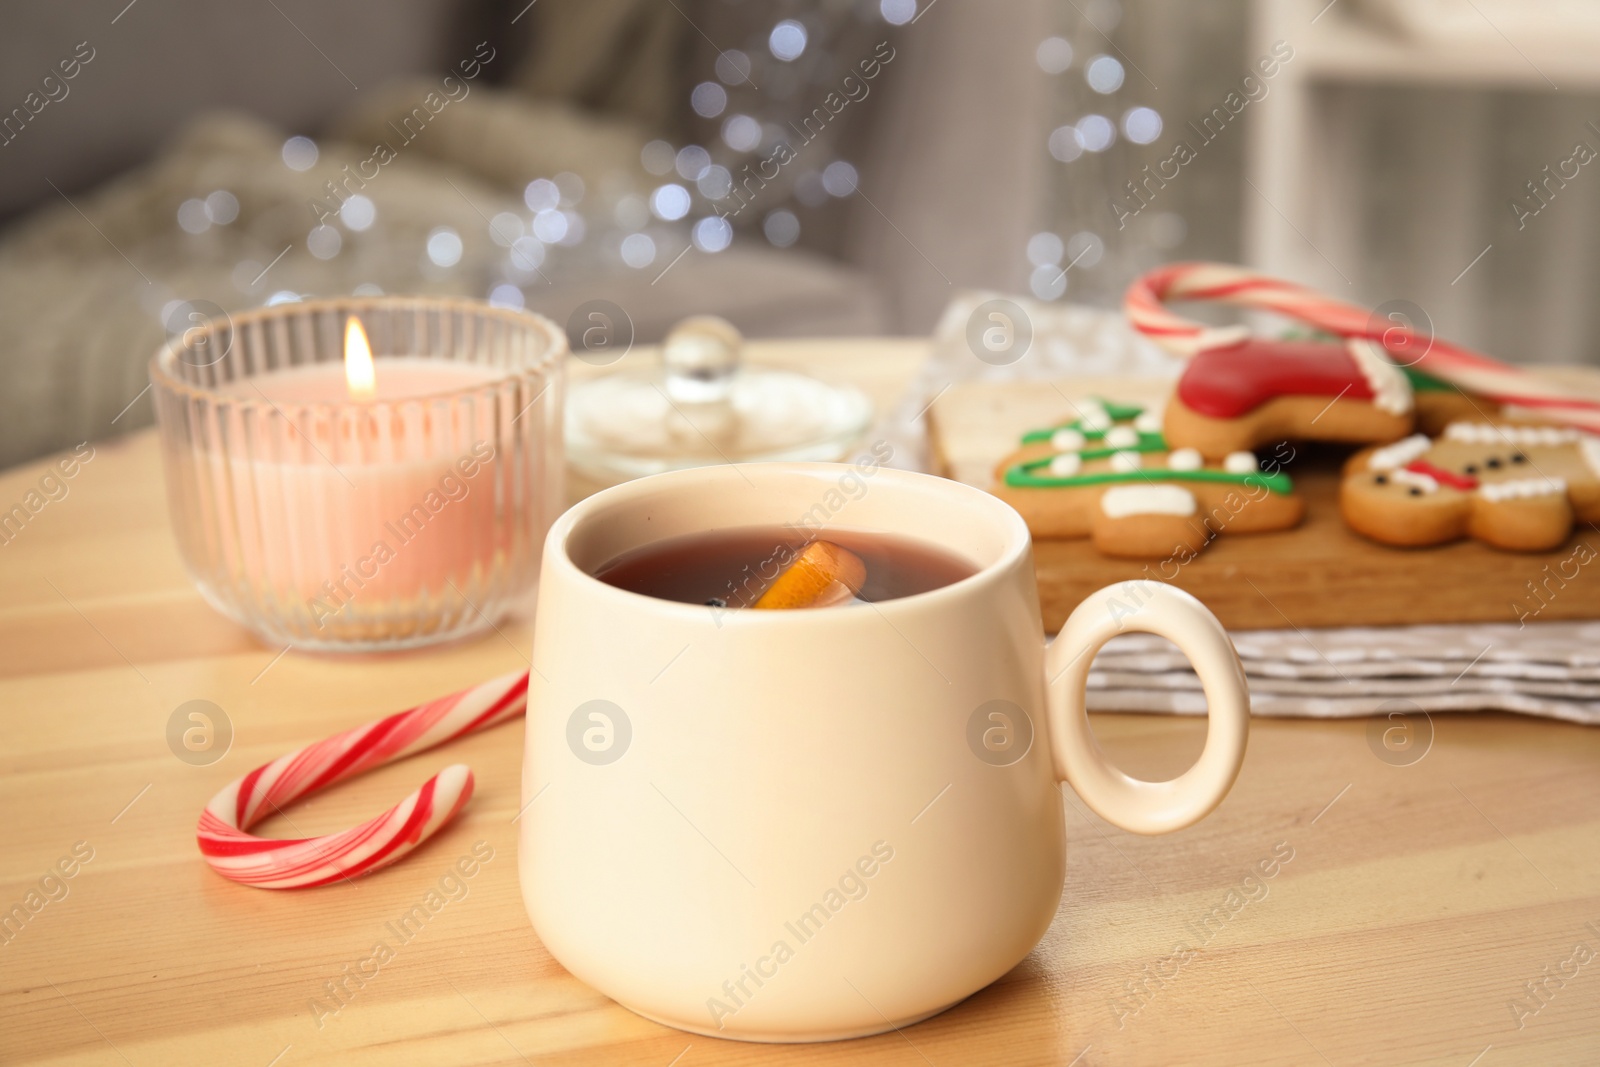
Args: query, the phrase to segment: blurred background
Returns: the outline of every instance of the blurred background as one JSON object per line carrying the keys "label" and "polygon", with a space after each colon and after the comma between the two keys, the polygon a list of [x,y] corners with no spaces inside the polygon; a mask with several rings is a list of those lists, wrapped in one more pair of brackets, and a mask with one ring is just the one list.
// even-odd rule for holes
{"label": "blurred background", "polygon": [[750,336],[926,335],[959,292],[981,290],[1112,309],[1138,272],[1170,259],[1240,260],[1365,304],[1401,303],[1439,333],[1512,361],[1597,361],[1600,169],[1588,166],[1600,145],[1600,4],[1581,0],[1011,0],[1001,6],[969,0],[352,0],[110,0],[58,5],[32,1],[10,8],[0,54],[0,466],[150,423],[145,364],[158,343],[199,314],[343,293],[451,292],[541,311],[565,324],[582,303],[604,298],[624,309],[640,342],[694,311],[724,315]]}

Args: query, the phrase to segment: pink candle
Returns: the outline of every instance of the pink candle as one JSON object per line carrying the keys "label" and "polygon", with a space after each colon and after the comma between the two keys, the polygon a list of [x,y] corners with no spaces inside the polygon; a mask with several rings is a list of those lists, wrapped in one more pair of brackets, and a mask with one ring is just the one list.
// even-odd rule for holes
{"label": "pink candle", "polygon": [[179,535],[192,569],[198,556],[222,591],[201,587],[213,603],[239,619],[241,601],[262,615],[290,621],[304,645],[388,647],[427,640],[439,630],[478,629],[510,590],[526,591],[537,559],[534,538],[550,520],[550,472],[541,466],[546,486],[529,485],[528,433],[542,445],[552,438],[547,408],[537,407],[522,426],[531,397],[512,370],[487,362],[397,354],[372,358],[357,318],[349,316],[344,360],[323,360],[217,382],[198,422],[206,446],[168,450],[169,481],[174,487],[174,511],[201,512]]}
{"label": "pink candle", "polygon": [[[230,384],[223,393],[272,405],[278,411],[328,404],[327,416],[298,431],[307,447],[289,455],[247,456],[232,451],[226,459],[227,475],[235,485],[250,484],[255,491],[235,497],[243,537],[238,544],[237,566],[280,590],[293,590],[319,630],[348,606],[450,594],[445,577],[470,578],[478,560],[491,560],[500,547],[495,541],[495,442],[481,437],[465,442],[458,424],[441,433],[435,422],[456,415],[446,404],[437,409],[429,400],[474,390],[506,377],[490,368],[416,357],[377,360],[376,387],[369,396],[352,400],[343,365],[324,363],[288,369]],[[214,474],[223,474],[222,456],[210,456]]]}

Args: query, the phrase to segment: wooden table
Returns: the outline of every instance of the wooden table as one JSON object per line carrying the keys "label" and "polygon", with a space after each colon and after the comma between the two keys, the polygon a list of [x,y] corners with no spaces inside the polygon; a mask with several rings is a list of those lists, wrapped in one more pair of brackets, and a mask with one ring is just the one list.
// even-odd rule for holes
{"label": "wooden table", "polygon": [[[476,768],[480,789],[462,818],[404,863],[360,882],[293,894],[245,890],[214,876],[197,857],[192,828],[206,799],[237,774],[310,740],[527,662],[531,625],[518,620],[481,639],[407,656],[334,658],[268,647],[205,607],[180,567],[168,529],[154,437],[148,431],[107,443],[0,553],[0,907],[22,904],[59,860],[93,851],[16,929],[0,932],[0,1063],[171,1064],[633,1064],[656,1067],[783,1062],[925,1064],[1435,1064],[1453,1067],[1600,1063],[1600,960],[1573,963],[1574,945],[1600,948],[1600,731],[1506,715],[1438,715],[1427,754],[1408,767],[1380,761],[1368,743],[1374,721],[1257,721],[1243,775],[1222,809],[1198,826],[1163,838],[1138,838],[1107,826],[1064,789],[1071,861],[1059,915],[1038,949],[1004,979],[942,1015],[898,1034],[820,1046],[764,1047],[686,1035],[640,1019],[568,976],[533,935],[518,896],[514,857],[521,724],[512,724],[312,798],[262,830],[285,835],[326,833],[374,813],[445,762],[463,760]],[[478,840],[495,850],[474,880],[336,1014],[317,1026],[311,1004]],[[1104,714],[1094,724],[1110,753],[1135,775],[1170,776],[1197,755],[1205,728],[1196,720]],[[918,358],[919,344],[794,343],[761,347],[775,361],[813,360],[888,397]],[[208,767],[177,760],[164,737],[173,709],[195,698],[215,702],[232,722],[232,749]],[[0,508],[22,499],[46,471],[43,462],[0,474]],[[1267,880],[1245,876],[1274,850],[1294,857]],[[1549,978],[1539,1000],[1525,986]],[[1178,941],[1197,951],[1171,960]]]}

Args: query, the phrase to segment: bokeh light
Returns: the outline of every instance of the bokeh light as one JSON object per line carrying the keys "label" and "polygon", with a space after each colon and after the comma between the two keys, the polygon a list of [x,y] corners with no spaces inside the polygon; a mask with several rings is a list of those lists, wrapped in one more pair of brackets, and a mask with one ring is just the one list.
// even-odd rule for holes
{"label": "bokeh light", "polygon": [[226,225],[234,221],[238,216],[240,207],[238,200],[232,193],[226,190],[216,190],[207,196],[204,202],[206,214],[211,223],[218,225]]}
{"label": "bokeh light", "polygon": [[561,195],[559,187],[550,179],[540,178],[529,182],[524,191],[524,203],[530,211],[535,213],[556,208],[560,204]]}
{"label": "bokeh light", "polygon": [[1043,300],[1058,300],[1067,290],[1067,274],[1057,265],[1047,264],[1038,266],[1031,272],[1029,280],[1030,290],[1036,298]]}
{"label": "bokeh light", "polygon": [[566,233],[558,243],[566,247],[574,246],[582,242],[586,234],[586,227],[583,217],[576,212],[567,211],[562,213],[566,221]]}
{"label": "bokeh light", "polygon": [[675,168],[680,177],[688,181],[695,181],[711,164],[711,158],[707,150],[698,145],[688,145],[677,152],[675,159]]}
{"label": "bokeh light", "polygon": [[554,181],[557,186],[561,196],[562,204],[569,206],[574,206],[582,202],[586,191],[584,180],[577,174],[570,172],[561,172],[555,176]]}
{"label": "bokeh light", "polygon": [[1113,123],[1103,115],[1091,114],[1081,118],[1076,127],[1079,141],[1084,149],[1093,152],[1102,152],[1116,140],[1116,129]]}
{"label": "bokeh light", "polygon": [[1035,266],[1058,265],[1063,257],[1064,247],[1061,237],[1049,232],[1041,232],[1035,234],[1028,240],[1026,253],[1029,262]]}
{"label": "bokeh light", "polygon": [[801,23],[792,19],[786,19],[776,24],[770,34],[768,41],[769,49],[775,58],[785,62],[793,61],[804,53],[808,40],[807,31]]}
{"label": "bokeh light", "polygon": [[758,147],[762,136],[761,124],[751,116],[743,114],[736,114],[731,116],[723,123],[721,136],[725,143],[735,151],[748,152]]}
{"label": "bokeh light", "polygon": [[325,224],[321,224],[314,227],[308,234],[306,243],[308,251],[317,259],[328,260],[337,256],[342,247],[342,236],[335,227]]}
{"label": "bokeh light", "polygon": [[659,139],[648,142],[641,150],[641,164],[646,171],[657,176],[662,176],[672,171],[675,159],[675,153],[670,143]]}
{"label": "bokeh light", "polygon": [[546,257],[546,251],[542,242],[531,236],[524,236],[513,242],[506,261],[512,269],[526,275],[536,274]]}
{"label": "bokeh light", "polygon": [[426,252],[430,261],[441,268],[450,268],[459,263],[463,253],[463,243],[458,233],[451,227],[438,227],[431,231],[426,242]]}
{"label": "bokeh light", "polygon": [[694,111],[703,118],[715,118],[725,110],[728,100],[727,91],[715,81],[705,81],[696,86],[691,93],[691,105]]}
{"label": "bokeh light", "polygon": [[752,67],[751,61],[745,52],[738,50],[728,50],[721,53],[715,63],[716,75],[723,84],[732,86],[746,83]]}
{"label": "bokeh light", "polygon": [[656,253],[655,243],[647,234],[635,233],[624,238],[620,247],[621,258],[627,266],[637,269],[645,268],[654,260]]}
{"label": "bokeh light", "polygon": [[1161,134],[1164,125],[1159,114],[1151,108],[1140,106],[1128,110],[1124,115],[1122,121],[1122,131],[1129,141],[1140,145],[1153,143]]}
{"label": "bokeh light", "polygon": [[674,221],[682,218],[688,213],[691,203],[690,194],[683,186],[675,183],[669,183],[656,188],[651,195],[650,204],[651,210],[657,217],[667,221]]}
{"label": "bokeh light", "polygon": [[190,198],[181,203],[177,212],[177,220],[180,226],[185,232],[196,235],[204,232],[212,225],[207,213],[205,202],[197,198]]}
{"label": "bokeh light", "polygon": [[779,209],[768,214],[763,223],[763,231],[769,243],[778,248],[788,248],[796,242],[800,234],[800,221],[791,211]]}
{"label": "bokeh light", "polygon": [[1066,39],[1059,37],[1050,37],[1040,42],[1036,50],[1036,63],[1045,72],[1051,74],[1059,74],[1070,68],[1073,58],[1073,50],[1071,45]]}
{"label": "bokeh light", "polygon": [[488,294],[488,301],[491,306],[521,310],[525,305],[524,297],[522,291],[518,286],[507,283],[502,283],[493,287]]}
{"label": "bokeh light", "polygon": [[1068,262],[1078,269],[1094,268],[1101,260],[1104,253],[1104,242],[1098,235],[1088,231],[1084,231],[1073,235],[1066,243],[1065,252]]}
{"label": "bokeh light", "polygon": [[1122,86],[1125,78],[1125,71],[1120,61],[1108,55],[1099,55],[1092,58],[1085,70],[1085,78],[1090,87],[1098,93],[1107,94],[1113,93]]}
{"label": "bokeh light", "polygon": [[534,217],[531,228],[535,236],[544,244],[555,244],[561,242],[567,234],[569,227],[568,218],[564,213],[554,210],[540,212]]}
{"label": "bokeh light", "polygon": [[885,21],[893,25],[906,25],[915,18],[917,10],[916,0],[880,0],[879,9],[881,15]]}
{"label": "bokeh light", "polygon": [[716,253],[725,250],[731,243],[733,235],[732,226],[723,218],[713,216],[700,219],[693,227],[692,238],[695,246],[703,252]]}
{"label": "bokeh light", "polygon": [[341,223],[348,229],[355,232],[361,232],[371,228],[376,218],[376,208],[373,200],[358,194],[350,197],[341,205],[339,216]]}
{"label": "bokeh light", "polygon": [[840,160],[829,164],[822,173],[822,185],[826,192],[835,197],[847,197],[855,192],[858,182],[858,175],[856,170],[850,163]]}
{"label": "bokeh light", "polygon": [[319,153],[316,143],[308,137],[296,135],[286,139],[281,150],[281,156],[286,166],[293,170],[302,172],[311,168],[317,161]]}
{"label": "bokeh light", "polygon": [[491,219],[489,225],[490,236],[494,243],[503,247],[509,247],[519,238],[525,235],[526,227],[522,216],[512,212],[499,212]]}
{"label": "bokeh light", "polygon": [[1076,126],[1067,125],[1056,128],[1050,135],[1048,141],[1048,148],[1052,157],[1062,162],[1070,162],[1082,156],[1084,147]]}
{"label": "bokeh light", "polygon": [[725,198],[732,191],[733,179],[728,169],[720,165],[712,165],[705,170],[696,181],[697,188],[701,195],[712,200]]}

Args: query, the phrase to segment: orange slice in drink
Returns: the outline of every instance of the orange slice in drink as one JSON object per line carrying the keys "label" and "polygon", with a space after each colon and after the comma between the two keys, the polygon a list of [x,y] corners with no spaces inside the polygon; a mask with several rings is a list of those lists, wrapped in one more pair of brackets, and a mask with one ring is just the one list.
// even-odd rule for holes
{"label": "orange slice in drink", "polygon": [[790,609],[822,607],[847,601],[859,593],[865,582],[867,568],[859,556],[831,542],[818,540],[808,545],[796,560],[775,579],[753,606],[757,610]]}

